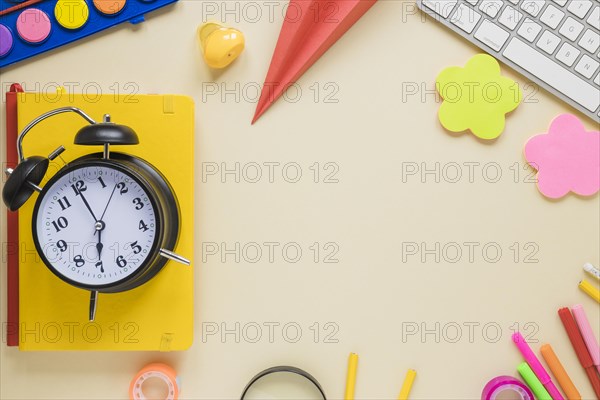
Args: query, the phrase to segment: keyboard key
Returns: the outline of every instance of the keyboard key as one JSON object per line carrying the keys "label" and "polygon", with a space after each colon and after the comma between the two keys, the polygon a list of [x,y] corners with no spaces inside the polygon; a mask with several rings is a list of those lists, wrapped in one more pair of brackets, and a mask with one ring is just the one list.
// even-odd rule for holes
{"label": "keyboard key", "polygon": [[558,32],[563,35],[571,41],[575,41],[583,29],[583,25],[571,17],[568,17]]}
{"label": "keyboard key", "polygon": [[598,89],[542,54],[523,41],[517,38],[513,38],[509,43],[503,53],[506,58],[512,61],[560,92],[565,95],[591,112],[594,112],[600,105],[600,96],[598,96]]}
{"label": "keyboard key", "polygon": [[564,6],[567,2],[567,0],[553,0],[555,3],[561,6]]}
{"label": "keyboard key", "polygon": [[541,11],[546,1],[542,0],[524,0],[521,5],[521,9],[523,10],[534,17],[537,17]]}
{"label": "keyboard key", "polygon": [[595,53],[600,46],[600,35],[590,29],[585,31],[582,37],[578,43],[580,46],[591,53]]}
{"label": "keyboard key", "polygon": [[590,57],[584,54],[576,66],[575,71],[579,73],[588,79],[592,79],[591,78],[598,68],[600,64],[594,60]]}
{"label": "keyboard key", "polygon": [[450,20],[452,23],[468,33],[471,33],[477,24],[481,17],[481,14],[480,14],[471,8],[461,3],[457,8],[454,14]]}
{"label": "keyboard key", "polygon": [[501,0],[483,0],[479,6],[479,9],[492,18],[495,18],[501,9],[503,5],[503,1]]}
{"label": "keyboard key", "polygon": [[555,35],[549,31],[545,30],[536,45],[538,47],[543,50],[550,55],[553,54],[560,42],[560,38]]}
{"label": "keyboard key", "polygon": [[570,0],[569,4],[567,9],[578,17],[583,19],[593,4],[591,0]]}
{"label": "keyboard key", "polygon": [[600,30],[600,6],[596,6],[588,18],[587,21],[590,25],[599,30]]}
{"label": "keyboard key", "polygon": [[600,86],[600,74],[598,74],[594,80],[594,82],[595,84]]}
{"label": "keyboard key", "polygon": [[447,18],[451,13],[457,2],[457,0],[422,0],[422,4],[428,8],[444,18]]}
{"label": "keyboard key", "polygon": [[510,34],[495,24],[486,19],[484,20],[478,29],[475,33],[474,37],[489,47],[496,51],[500,51],[500,50],[510,35]]}
{"label": "keyboard key", "polygon": [[565,14],[560,10],[552,5],[548,5],[541,17],[540,20],[545,24],[551,28],[556,29],[563,18]]}
{"label": "keyboard key", "polygon": [[526,39],[527,41],[532,42],[534,41],[539,33],[542,29],[541,25],[538,24],[532,20],[527,17],[517,32],[520,36]]}
{"label": "keyboard key", "polygon": [[564,43],[559,50],[556,55],[557,59],[562,62],[570,68],[573,64],[581,52],[568,43]]}
{"label": "keyboard key", "polygon": [[511,6],[507,6],[503,11],[501,15],[498,20],[504,26],[511,30],[515,29],[518,23],[522,18],[523,14]]}

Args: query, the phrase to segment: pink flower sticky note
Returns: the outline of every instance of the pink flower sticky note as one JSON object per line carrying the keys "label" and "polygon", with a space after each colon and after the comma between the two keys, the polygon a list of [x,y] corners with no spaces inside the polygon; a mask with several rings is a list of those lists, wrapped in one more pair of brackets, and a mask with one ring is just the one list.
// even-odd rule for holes
{"label": "pink flower sticky note", "polygon": [[597,193],[600,187],[600,131],[586,131],[584,125],[576,116],[568,114],[561,114],[553,120],[547,133],[534,136],[526,143],[524,151],[527,162],[537,171],[538,188],[544,196],[555,199],[562,197],[571,192],[584,196],[589,196]]}
{"label": "pink flower sticky note", "polygon": [[488,140],[495,139],[502,133],[505,127],[505,115],[516,109],[522,99],[522,93],[516,82],[502,75],[499,63],[492,57],[486,54],[478,54],[469,59],[464,67],[450,67],[443,70],[436,79],[436,89],[444,100],[439,109],[438,114],[440,122],[444,128],[452,132],[460,132],[469,130],[477,137]]}

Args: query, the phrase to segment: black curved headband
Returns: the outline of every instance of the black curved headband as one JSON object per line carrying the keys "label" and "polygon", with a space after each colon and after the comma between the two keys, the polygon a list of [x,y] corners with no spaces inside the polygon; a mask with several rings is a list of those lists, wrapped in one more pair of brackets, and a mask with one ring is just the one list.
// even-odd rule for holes
{"label": "black curved headband", "polygon": [[264,370],[253,377],[244,389],[241,396],[240,400],[244,400],[246,394],[252,385],[262,378],[268,375],[275,373],[283,372],[292,373],[302,376],[308,380],[318,389],[324,400],[327,400],[324,392],[318,381],[311,375],[307,372],[299,368],[294,367],[290,366],[276,366]]}

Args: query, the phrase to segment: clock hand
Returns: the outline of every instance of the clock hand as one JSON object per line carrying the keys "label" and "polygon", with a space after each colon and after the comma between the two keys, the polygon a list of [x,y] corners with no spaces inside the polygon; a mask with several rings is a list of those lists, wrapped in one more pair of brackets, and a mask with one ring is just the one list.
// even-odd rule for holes
{"label": "clock hand", "polygon": [[[97,220],[95,227],[94,235],[97,233],[99,233],[104,229],[105,225],[103,221],[102,221],[105,214],[111,201],[116,189],[118,185],[118,182],[113,188],[113,189],[106,205],[99,220]],[[99,258],[100,256],[101,250],[103,246],[100,242],[100,238],[99,237],[99,242],[96,246],[97,248],[100,247],[99,254]]]}
{"label": "clock hand", "polygon": [[79,195],[87,208],[96,222],[97,221],[99,220],[96,218],[94,213],[91,207],[88,202],[84,196],[82,191],[79,191]]}
{"label": "clock hand", "polygon": [[114,194],[116,189],[118,185],[118,182],[114,187],[108,201],[102,214],[100,218],[100,220],[101,222],[106,212]]}
{"label": "clock hand", "polygon": [[101,258],[101,253],[103,249],[102,238],[102,231],[104,230],[105,226],[104,222],[98,220],[95,224],[95,229],[98,234],[98,243],[97,241],[96,247],[98,254],[98,261],[95,266],[100,268],[101,272],[104,273],[104,270]]}
{"label": "clock hand", "polygon": [[98,231],[98,241],[96,245],[96,247],[98,254],[98,258],[100,261],[101,257],[101,253],[103,248],[103,245],[101,241],[102,230]]}

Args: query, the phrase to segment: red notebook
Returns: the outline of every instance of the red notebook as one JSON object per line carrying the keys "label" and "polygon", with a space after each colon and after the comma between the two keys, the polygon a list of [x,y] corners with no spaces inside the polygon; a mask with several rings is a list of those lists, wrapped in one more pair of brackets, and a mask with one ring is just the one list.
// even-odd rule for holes
{"label": "red notebook", "polygon": [[[19,260],[18,239],[19,235],[18,228],[18,212],[7,211],[7,319],[6,330],[7,346],[19,346]],[[6,93],[6,123],[7,163],[7,167],[13,168],[18,164],[18,159],[16,149],[16,143],[18,134],[17,129],[17,92],[23,92],[22,87],[18,84],[14,84],[10,86],[10,91]]]}

